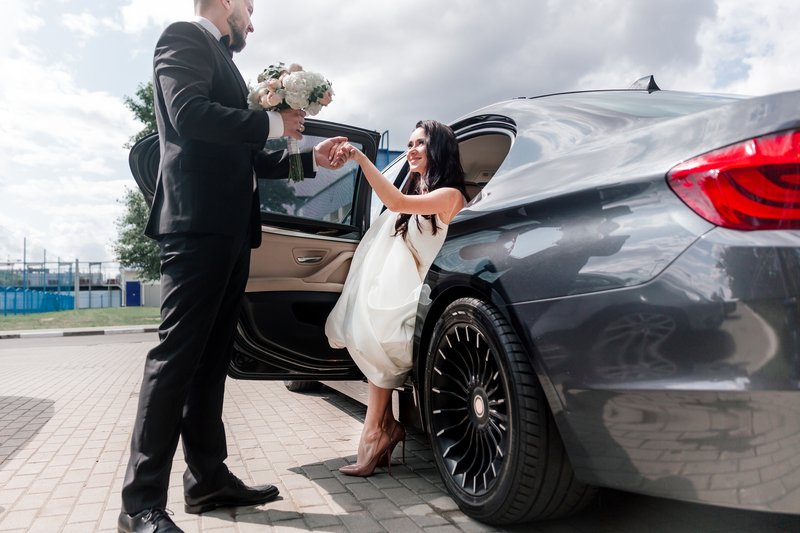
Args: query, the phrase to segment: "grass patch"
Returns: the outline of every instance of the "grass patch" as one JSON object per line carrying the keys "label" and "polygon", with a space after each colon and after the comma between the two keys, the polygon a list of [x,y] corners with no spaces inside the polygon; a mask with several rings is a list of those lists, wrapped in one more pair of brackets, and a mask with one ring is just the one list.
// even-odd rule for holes
{"label": "grass patch", "polygon": [[83,328],[90,327],[148,325],[160,323],[159,307],[120,307],[115,308],[84,309],[12,316],[8,315],[4,317],[0,311],[0,331],[46,329]]}

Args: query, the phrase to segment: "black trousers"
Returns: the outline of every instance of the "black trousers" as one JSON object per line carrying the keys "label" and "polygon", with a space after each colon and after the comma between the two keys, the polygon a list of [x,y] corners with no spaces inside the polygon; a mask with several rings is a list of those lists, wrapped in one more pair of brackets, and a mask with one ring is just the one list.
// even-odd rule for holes
{"label": "black trousers", "polygon": [[213,490],[228,472],[224,463],[227,451],[222,415],[225,377],[232,352],[233,339],[249,271],[250,238],[246,229],[240,237],[205,234],[181,234],[164,236],[159,240],[161,267],[161,324],[159,328],[160,343],[147,354],[131,445],[131,452],[122,491],[122,510],[130,515],[149,508],[162,508],[166,506],[170,472],[179,436],[182,440],[187,469],[184,474],[184,493],[197,497]]}

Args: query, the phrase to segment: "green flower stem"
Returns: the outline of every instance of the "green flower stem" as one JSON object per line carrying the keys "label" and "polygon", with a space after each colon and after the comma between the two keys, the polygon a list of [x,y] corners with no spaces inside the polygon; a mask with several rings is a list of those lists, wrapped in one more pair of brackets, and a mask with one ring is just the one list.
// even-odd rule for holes
{"label": "green flower stem", "polygon": [[303,166],[299,150],[298,140],[289,137],[287,144],[287,148],[289,152],[289,172],[288,176],[290,181],[297,182],[304,180]]}

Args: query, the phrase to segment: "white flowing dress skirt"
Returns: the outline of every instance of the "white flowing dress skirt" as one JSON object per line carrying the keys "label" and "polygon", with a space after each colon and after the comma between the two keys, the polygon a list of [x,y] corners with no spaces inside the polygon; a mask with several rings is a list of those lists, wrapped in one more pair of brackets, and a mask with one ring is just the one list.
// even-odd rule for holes
{"label": "white flowing dress skirt", "polygon": [[417,307],[424,278],[445,237],[447,227],[439,223],[439,230],[435,236],[430,232],[430,221],[421,219],[422,229],[416,227],[415,217],[410,218],[407,239],[393,235],[397,213],[385,211],[365,234],[354,255],[340,298],[326,321],[325,332],[332,348],[346,348],[364,375],[372,382],[381,388],[394,388],[402,385],[412,364],[412,344]]}

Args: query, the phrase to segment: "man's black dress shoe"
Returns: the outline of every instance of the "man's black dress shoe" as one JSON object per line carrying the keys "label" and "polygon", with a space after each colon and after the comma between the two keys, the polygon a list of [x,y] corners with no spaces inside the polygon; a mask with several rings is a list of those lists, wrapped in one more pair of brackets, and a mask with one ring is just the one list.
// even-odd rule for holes
{"label": "man's black dress shoe", "polygon": [[248,487],[234,475],[229,473],[227,482],[217,490],[199,497],[186,496],[185,512],[193,514],[200,514],[217,508],[228,507],[250,506],[268,502],[276,498],[280,492],[276,487],[270,484]]}
{"label": "man's black dress shoe", "polygon": [[120,513],[118,521],[118,533],[185,533],[171,519],[167,511],[163,509],[152,509],[142,511],[134,515],[129,515],[123,512]]}

